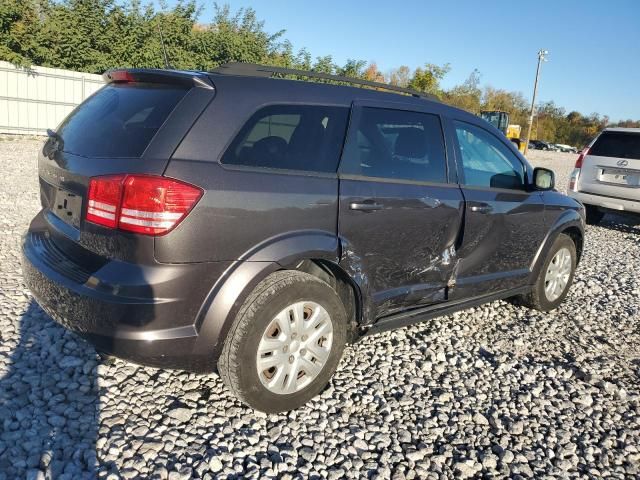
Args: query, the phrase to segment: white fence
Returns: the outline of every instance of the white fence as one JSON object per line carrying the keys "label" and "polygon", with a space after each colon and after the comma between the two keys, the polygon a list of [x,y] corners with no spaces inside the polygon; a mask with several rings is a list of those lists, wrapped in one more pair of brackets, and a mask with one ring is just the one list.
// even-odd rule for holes
{"label": "white fence", "polygon": [[43,67],[21,68],[0,60],[0,133],[29,134],[45,135],[47,128],[55,128],[73,108],[102,86],[103,81],[100,75]]}

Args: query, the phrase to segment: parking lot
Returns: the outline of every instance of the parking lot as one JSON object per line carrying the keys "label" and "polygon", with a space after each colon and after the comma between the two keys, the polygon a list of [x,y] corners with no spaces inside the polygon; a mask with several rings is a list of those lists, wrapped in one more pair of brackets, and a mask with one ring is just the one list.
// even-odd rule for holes
{"label": "parking lot", "polygon": [[[0,478],[127,478],[154,476],[158,478],[270,477],[291,478],[426,478],[494,476],[600,476],[626,479],[640,474],[640,220],[609,214],[600,226],[588,227],[584,255],[567,301],[556,311],[545,314],[500,301],[407,328],[367,338],[347,349],[336,376],[324,393],[293,413],[266,416],[245,407],[226,391],[217,375],[199,375],[141,367],[118,360],[103,361],[87,343],[55,324],[33,300],[22,282],[19,260],[19,238],[39,208],[36,154],[41,140],[0,138],[0,421]],[[565,189],[576,155],[531,151],[531,162],[554,169],[559,189]]]}

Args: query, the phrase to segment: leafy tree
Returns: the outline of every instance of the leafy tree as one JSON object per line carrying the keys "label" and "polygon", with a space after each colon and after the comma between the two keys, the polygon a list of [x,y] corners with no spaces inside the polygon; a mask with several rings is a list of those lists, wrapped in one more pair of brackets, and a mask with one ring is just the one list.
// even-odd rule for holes
{"label": "leafy tree", "polygon": [[392,85],[401,87],[405,88],[409,86],[411,76],[411,72],[408,66],[401,66],[398,68],[390,71],[387,77],[387,83]]}
{"label": "leafy tree", "polygon": [[440,89],[440,82],[450,70],[450,65],[448,64],[441,66],[429,63],[426,63],[424,68],[417,68],[414,72],[408,86],[416,91],[432,94],[438,96],[442,96],[442,92]]}
{"label": "leafy tree", "polygon": [[43,6],[34,0],[1,0],[0,5],[0,59],[22,66],[29,66],[32,59],[40,57],[43,49],[40,43],[40,32],[42,25],[39,16],[43,10]]}
{"label": "leafy tree", "polygon": [[[447,90],[442,89],[441,83],[451,69],[449,64],[439,65],[427,63],[413,71],[407,66],[401,66],[383,74],[374,62],[351,59],[339,66],[329,55],[314,58],[304,47],[295,51],[293,45],[283,37],[284,30],[268,33],[252,8],[233,10],[227,5],[214,4],[215,12],[212,22],[207,24],[197,23],[201,12],[194,0],[179,0],[171,8],[161,0],[159,10],[150,4],[143,5],[140,0],[0,0],[0,59],[22,66],[33,64],[96,73],[115,67],[165,67],[164,49],[169,63],[173,68],[207,70],[228,62],[251,62],[326,73],[387,83],[436,95],[446,102],[476,114],[483,110],[503,110],[510,114],[511,122],[526,127],[529,114],[529,103],[521,93],[480,85],[481,74],[475,69],[463,83]],[[533,138],[581,146],[585,144],[610,122],[608,118],[595,113],[587,116],[575,111],[567,113],[551,101],[538,106],[533,128]],[[640,121],[628,120],[617,122],[619,126],[640,127]]]}
{"label": "leafy tree", "polygon": [[444,93],[444,99],[447,103],[470,112],[477,114],[482,110],[481,103],[482,91],[480,88],[480,81],[481,73],[476,69],[474,69],[462,85],[456,86]]}
{"label": "leafy tree", "polygon": [[385,78],[382,72],[379,71],[376,62],[371,62],[366,68],[364,72],[363,77],[365,80],[370,81],[381,83],[385,83]]}

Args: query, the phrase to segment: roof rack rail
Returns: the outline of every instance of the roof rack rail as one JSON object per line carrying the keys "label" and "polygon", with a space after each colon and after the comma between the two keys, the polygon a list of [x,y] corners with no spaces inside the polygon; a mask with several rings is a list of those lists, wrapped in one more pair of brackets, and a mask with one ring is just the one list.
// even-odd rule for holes
{"label": "roof rack rail", "polygon": [[383,83],[318,72],[310,70],[302,70],[248,63],[236,62],[222,64],[211,71],[212,73],[223,74],[247,76],[264,77],[272,77],[275,75],[293,75],[341,82],[370,87],[413,96],[434,101],[440,101],[433,95],[424,93],[411,89]]}

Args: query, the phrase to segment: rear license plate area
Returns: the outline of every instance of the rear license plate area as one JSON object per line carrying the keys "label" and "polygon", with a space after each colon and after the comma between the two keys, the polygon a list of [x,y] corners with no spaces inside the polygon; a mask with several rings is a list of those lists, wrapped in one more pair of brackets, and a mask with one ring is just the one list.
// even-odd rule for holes
{"label": "rear license plate area", "polygon": [[53,202],[51,205],[51,210],[54,215],[69,225],[79,229],[82,209],[82,197],[80,196],[60,188],[55,188]]}
{"label": "rear license plate area", "polygon": [[625,186],[640,186],[640,172],[620,169],[610,169],[604,168],[600,170],[599,179],[600,182]]}

